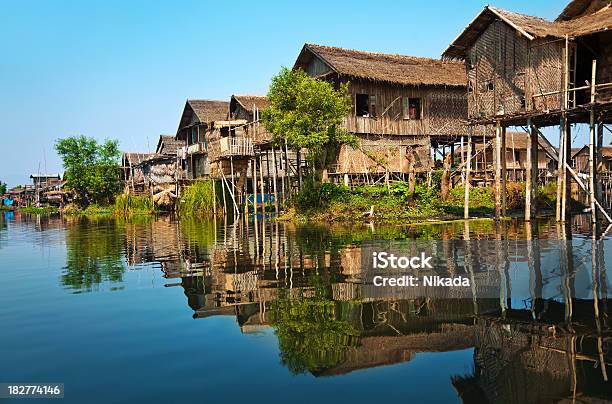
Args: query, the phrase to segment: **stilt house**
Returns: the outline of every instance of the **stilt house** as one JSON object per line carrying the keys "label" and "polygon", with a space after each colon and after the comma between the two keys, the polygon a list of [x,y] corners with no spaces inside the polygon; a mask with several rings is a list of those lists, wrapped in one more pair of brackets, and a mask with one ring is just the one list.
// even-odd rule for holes
{"label": "stilt house", "polygon": [[427,171],[431,168],[430,147],[456,143],[461,136],[467,133],[466,119],[467,109],[465,68],[463,62],[438,60],[401,55],[374,53],[305,43],[294,66],[317,78],[329,81],[338,86],[342,83],[349,83],[349,92],[353,102],[353,109],[345,120],[345,127],[357,136],[360,144],[358,150],[344,145],[338,155],[337,162],[329,171],[330,176],[342,176],[355,178],[407,173],[412,159],[416,171]]}
{"label": "stilt house", "polygon": [[[559,138],[557,196],[557,220],[564,221],[569,215],[570,184],[572,180],[590,193],[592,220],[596,222],[597,200],[601,198],[601,188],[597,186],[596,170],[589,170],[593,173],[584,185],[570,167],[572,142],[571,124],[590,124],[590,163],[595,167],[602,154],[598,151],[603,145],[603,128],[612,118],[612,9],[610,0],[573,0],[554,21],[486,6],[482,11],[449,46],[443,54],[443,60],[464,60],[468,79],[468,113],[472,124],[491,124],[496,126],[496,155],[500,155],[506,142],[505,129],[511,126],[529,126],[530,158],[528,172],[525,215],[527,220],[535,215],[536,150],[541,134],[538,128],[559,125]],[[496,218],[505,213],[505,189],[506,170],[505,159],[501,159],[496,170]],[[612,217],[600,208],[602,214],[611,222]]]}
{"label": "stilt house", "polygon": [[225,101],[205,100],[187,100],[180,121],[176,136],[176,140],[185,142],[185,146],[181,155],[182,163],[186,179],[193,179],[204,176],[210,175],[209,146],[208,142],[211,136],[211,132],[215,131],[215,122],[227,120],[229,111],[229,103]]}

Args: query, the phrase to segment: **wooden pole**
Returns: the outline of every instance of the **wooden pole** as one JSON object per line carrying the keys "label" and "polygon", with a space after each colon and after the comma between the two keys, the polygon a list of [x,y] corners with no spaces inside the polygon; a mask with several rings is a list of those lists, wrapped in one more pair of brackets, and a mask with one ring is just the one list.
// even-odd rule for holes
{"label": "wooden pole", "polygon": [[[223,205],[223,212],[224,216],[227,216],[227,205],[226,198],[225,185],[222,179],[221,181],[222,187]],[[223,169],[221,166],[221,170]]]}
{"label": "wooden pole", "polygon": [[502,166],[501,162],[502,158],[502,139],[501,141],[502,133],[502,129],[500,121],[496,121],[495,144],[495,219],[499,220],[503,214],[502,203],[502,192],[506,192],[502,188]]}
{"label": "wooden pole", "polygon": [[[460,162],[461,166],[464,166],[465,165],[465,161],[464,150],[465,152],[464,145],[464,138],[465,137],[461,136],[460,141],[460,147],[461,153],[460,158],[461,158]],[[462,173],[461,178],[462,185],[463,184],[465,184],[465,173]]]}
{"label": "wooden pole", "polygon": [[506,127],[502,125],[501,132],[501,151],[502,155],[501,162],[501,188],[502,192],[501,195],[502,211],[502,215],[505,216],[507,209],[507,191],[506,193],[507,185],[507,158],[506,135]]}
{"label": "wooden pole", "polygon": [[286,159],[285,161],[284,154],[283,145],[281,144],[278,150],[279,150],[278,163],[281,169],[282,169],[281,184],[281,188],[280,192],[281,200],[282,201],[281,205],[284,205],[286,201],[286,187],[285,182],[287,174],[287,166],[285,165]]}
{"label": "wooden pole", "polygon": [[595,113],[593,105],[595,101],[595,91],[596,69],[596,61],[595,58],[592,62],[591,93],[590,103],[591,102],[590,114],[589,137],[589,200],[591,212],[591,219],[592,223],[597,223],[597,212],[595,204],[596,192],[595,193],[597,170],[597,164],[595,130]]}
{"label": "wooden pole", "polygon": [[565,116],[564,123],[565,129],[563,133],[565,137],[563,150],[564,154],[564,165],[565,169],[562,174],[563,178],[562,200],[561,211],[562,221],[566,220],[569,214],[570,203],[571,195],[570,190],[571,183],[567,168],[571,160],[571,131],[570,124]]}
{"label": "wooden pole", "polygon": [[301,159],[301,150],[298,149],[297,152],[296,159],[297,157],[297,161],[298,181],[298,192],[301,191],[302,187],[302,169],[301,164],[302,166]]}
{"label": "wooden pole", "polygon": [[276,153],[274,147],[272,147],[272,161],[273,171],[272,175],[274,199],[275,212],[278,214],[279,210],[279,205],[277,187],[277,168]]}
{"label": "wooden pole", "polygon": [[[596,155],[595,172],[600,172],[603,159],[602,156],[602,152],[604,136],[604,126],[602,117],[600,116],[597,123]],[[601,181],[596,181],[596,187],[595,191],[596,195],[596,200],[603,201],[603,187]]]}
{"label": "wooden pole", "polygon": [[[230,160],[231,178],[231,195],[234,202],[234,206],[235,208],[236,214],[239,214],[238,202],[236,200],[237,194],[236,196],[236,191],[237,189],[235,185],[234,167],[233,162],[233,158],[234,157],[230,156]],[[229,189],[229,184],[228,187]]]}
{"label": "wooden pole", "polygon": [[[260,197],[262,205],[262,222],[266,221],[265,220],[265,211],[264,186],[265,186],[263,174],[263,165],[261,161],[261,156],[260,154],[259,163],[260,184]],[[264,223],[264,225],[262,227],[266,225]]]}
{"label": "wooden pole", "polygon": [[472,136],[470,128],[468,133],[467,148],[467,161],[465,167],[465,172],[464,195],[464,218],[469,220],[470,186],[471,163],[472,161]]}
{"label": "wooden pole", "polygon": [[525,205],[525,220],[528,221],[534,219],[537,209],[536,204],[537,184],[538,162],[538,128],[533,123],[531,119],[528,119],[527,147],[526,152],[526,182]]}
{"label": "wooden pole", "polygon": [[563,192],[562,193],[563,185],[563,172],[565,171],[564,158],[565,154],[563,148],[564,150],[564,145],[565,137],[564,133],[565,129],[565,120],[564,116],[561,117],[559,130],[560,134],[559,140],[558,163],[557,179],[556,202],[556,220],[561,222],[561,211]]}

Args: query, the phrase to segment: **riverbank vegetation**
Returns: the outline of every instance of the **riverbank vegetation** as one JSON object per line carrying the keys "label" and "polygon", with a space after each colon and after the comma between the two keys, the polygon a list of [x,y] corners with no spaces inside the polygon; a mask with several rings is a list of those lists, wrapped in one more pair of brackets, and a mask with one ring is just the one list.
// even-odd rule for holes
{"label": "riverbank vegetation", "polygon": [[147,195],[121,194],[115,198],[114,209],[114,214],[120,216],[126,216],[148,214],[152,214],[157,211],[152,199]]}
{"label": "riverbank vegetation", "polygon": [[[369,186],[361,186],[351,189],[343,185],[322,183],[312,180],[306,182],[301,190],[291,202],[285,215],[281,216],[279,220],[291,220],[299,222],[348,222],[371,221],[382,223],[410,223],[437,220],[451,220],[463,217],[464,187],[460,185],[450,190],[446,198],[442,197],[439,184],[433,181],[431,185],[417,184],[412,193],[407,182],[397,182],[389,185]],[[470,187],[470,214],[475,217],[491,217],[495,210],[495,195],[492,187]],[[522,211],[524,207],[525,193],[525,183],[508,182],[506,189],[507,205],[509,213]],[[550,184],[539,188],[537,197],[541,212],[554,209],[556,196],[555,184]],[[575,200],[573,205],[576,209],[581,207]]]}
{"label": "riverbank vegetation", "polygon": [[[215,200],[212,180],[199,180],[184,189],[178,201],[177,210],[180,216],[185,216],[200,217],[212,214],[214,210],[214,206]],[[218,200],[215,202],[218,204]]]}
{"label": "riverbank vegetation", "polygon": [[90,205],[95,204],[104,206],[113,204],[115,195],[120,191],[121,184],[119,160],[120,154],[117,140],[107,140],[103,143],[99,143],[96,139],[83,136],[74,136],[56,140],[55,149],[62,160],[65,171],[65,188],[73,191],[73,201],[79,208],[86,208]]}

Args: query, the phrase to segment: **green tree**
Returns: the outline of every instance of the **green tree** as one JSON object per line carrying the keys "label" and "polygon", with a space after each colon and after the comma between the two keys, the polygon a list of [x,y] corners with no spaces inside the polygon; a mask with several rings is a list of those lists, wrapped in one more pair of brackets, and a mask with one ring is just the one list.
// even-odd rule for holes
{"label": "green tree", "polygon": [[6,193],[7,189],[7,184],[1,181],[0,182],[0,195],[2,195]]}
{"label": "green tree", "polygon": [[339,145],[344,144],[356,145],[356,138],[340,126],[343,119],[351,108],[351,99],[348,93],[348,85],[341,85],[337,91],[332,83],[312,78],[300,69],[293,70],[283,67],[278,75],[273,78],[268,94],[271,105],[262,112],[262,119],[267,130],[272,133],[276,142],[286,140],[288,147],[295,150],[307,148],[309,153],[309,157],[316,170],[323,169],[332,158]]}
{"label": "green tree", "polygon": [[120,153],[117,140],[107,140],[103,143],[98,143],[96,139],[83,136],[74,136],[57,140],[55,148],[62,160],[65,171],[66,186],[75,192],[75,203],[81,206],[87,206],[91,204],[109,204],[120,189],[120,170],[119,161]]}

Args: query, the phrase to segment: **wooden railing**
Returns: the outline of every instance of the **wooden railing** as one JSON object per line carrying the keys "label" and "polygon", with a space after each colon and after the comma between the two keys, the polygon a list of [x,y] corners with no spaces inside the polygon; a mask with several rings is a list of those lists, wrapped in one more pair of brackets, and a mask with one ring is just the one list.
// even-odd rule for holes
{"label": "wooden railing", "polygon": [[251,138],[239,137],[223,137],[223,138],[212,140],[208,146],[209,161],[216,161],[233,156],[254,156],[253,142]]}
{"label": "wooden railing", "polygon": [[393,134],[416,135],[426,133],[425,120],[421,119],[417,120],[399,119],[393,119],[386,116],[373,118],[350,115],[344,119],[343,125],[348,131],[353,133],[374,134]]}

